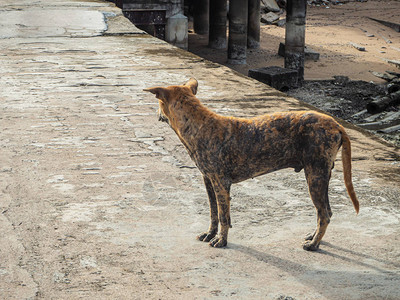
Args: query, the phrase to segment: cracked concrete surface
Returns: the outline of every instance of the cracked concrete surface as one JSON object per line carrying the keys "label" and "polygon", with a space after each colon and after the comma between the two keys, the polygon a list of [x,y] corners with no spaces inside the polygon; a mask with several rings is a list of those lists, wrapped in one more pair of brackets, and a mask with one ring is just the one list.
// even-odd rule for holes
{"label": "cracked concrete surface", "polygon": [[[339,156],[330,186],[330,198],[334,214],[320,251],[313,253],[302,251],[302,236],[313,228],[315,221],[314,209],[308,195],[304,175],[285,170],[243,182],[232,187],[232,227],[228,248],[214,249],[194,238],[208,227],[208,203],[201,176],[171,129],[156,119],[157,100],[141,90],[146,87],[182,83],[192,76],[199,80],[199,97],[207,106],[221,114],[247,117],[274,111],[310,108],[296,100],[222,66],[214,64],[144,34],[129,23],[111,3],[98,1],[6,1],[0,10],[0,149],[0,293],[4,299],[117,299],[208,299],[212,298],[265,299],[368,299],[373,298],[398,299],[400,282],[399,199],[400,193],[399,150],[352,127],[347,129],[353,141],[353,181],[360,200],[360,214],[356,217],[344,187]],[[46,19],[58,20],[48,27],[39,25]],[[23,19],[2,18],[7,15],[26,15]]]}

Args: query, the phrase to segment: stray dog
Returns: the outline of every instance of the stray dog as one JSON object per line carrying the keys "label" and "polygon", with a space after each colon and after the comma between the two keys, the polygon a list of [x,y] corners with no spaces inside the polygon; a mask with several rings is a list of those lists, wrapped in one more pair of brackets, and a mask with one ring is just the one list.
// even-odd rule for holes
{"label": "stray dog", "polygon": [[[227,245],[228,230],[231,226],[230,213],[230,188],[232,184],[284,168],[293,168],[297,173],[304,168],[311,198],[317,210],[317,226],[314,233],[307,235],[303,246],[304,250],[317,250],[329,224],[332,214],[328,197],[328,186],[337,153],[342,146],[342,155],[344,182],[357,214],[359,210],[359,203],[353,188],[351,170],[351,149],[349,137],[342,126],[329,116],[311,111],[296,111],[269,114],[249,119],[221,116],[209,110],[195,97],[198,85],[198,81],[192,78],[182,86],[156,87],[143,90],[153,93],[159,101],[159,119],[168,122],[186,148],[190,156],[202,173],[209,199],[211,222],[209,229],[197,237],[200,241],[208,242],[212,247],[223,247]],[[220,230],[217,236],[219,223]]]}

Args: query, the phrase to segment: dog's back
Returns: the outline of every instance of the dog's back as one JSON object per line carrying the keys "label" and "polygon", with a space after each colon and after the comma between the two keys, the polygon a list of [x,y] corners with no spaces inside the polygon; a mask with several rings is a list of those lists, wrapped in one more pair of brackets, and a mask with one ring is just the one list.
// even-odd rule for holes
{"label": "dog's back", "polygon": [[[294,168],[298,172],[307,164],[314,164],[321,160],[326,161],[327,157],[335,157],[341,143],[341,126],[331,117],[314,112],[304,111],[289,112],[270,114],[251,119],[245,119],[217,116],[218,123],[212,122],[202,127],[197,138],[200,142],[193,156],[200,169],[204,169],[205,173],[223,172],[231,177],[232,182],[237,182],[284,168]],[[208,162],[203,165],[203,161]]]}

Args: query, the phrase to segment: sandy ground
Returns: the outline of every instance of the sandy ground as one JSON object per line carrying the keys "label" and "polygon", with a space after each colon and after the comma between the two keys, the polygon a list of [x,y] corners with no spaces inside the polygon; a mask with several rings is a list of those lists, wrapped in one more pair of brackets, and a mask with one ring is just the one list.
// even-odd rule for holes
{"label": "sandy ground", "polygon": [[[372,75],[370,71],[384,72],[388,70],[400,72],[394,65],[387,64],[386,59],[400,59],[400,33],[388,27],[369,19],[369,17],[399,23],[400,1],[392,0],[370,0],[366,2],[352,1],[343,5],[332,5],[330,8],[307,6],[306,45],[321,54],[318,61],[307,60],[305,64],[305,79],[330,79],[335,75],[344,75],[353,80],[360,80],[382,82],[382,80]],[[261,24],[261,44],[258,50],[248,50],[247,65],[227,65],[227,55],[225,50],[215,50],[207,48],[208,37],[194,34],[189,35],[189,51],[213,61],[224,64],[243,74],[247,75],[249,69],[271,66],[284,66],[284,59],[277,54],[280,41],[284,43],[285,35],[285,29],[274,25],[265,25]],[[364,47],[367,51],[361,52],[349,45],[350,41]],[[384,38],[389,39],[391,43],[387,43]]]}

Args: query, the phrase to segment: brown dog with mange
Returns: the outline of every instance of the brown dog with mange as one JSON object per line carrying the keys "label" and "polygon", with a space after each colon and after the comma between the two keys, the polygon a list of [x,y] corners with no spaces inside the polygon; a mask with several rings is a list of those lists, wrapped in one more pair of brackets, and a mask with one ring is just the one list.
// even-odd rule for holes
{"label": "brown dog with mange", "polygon": [[[209,110],[195,97],[198,85],[198,81],[192,78],[182,86],[155,87],[144,90],[155,94],[159,102],[159,114],[160,120],[168,122],[186,148],[190,156],[202,173],[209,199],[211,222],[209,229],[197,237],[200,241],[209,242],[212,247],[223,247],[227,245],[228,230],[231,226],[230,211],[230,188],[232,184],[284,168],[293,168],[297,173],[304,168],[311,198],[317,210],[317,227],[314,233],[307,235],[303,248],[307,250],[317,250],[329,224],[332,214],[328,197],[328,186],[337,153],[342,146],[342,155],[344,182],[357,214],[360,206],[353,188],[351,176],[351,149],[349,137],[342,126],[329,116],[311,111],[298,111],[274,113],[249,119],[221,116]],[[217,236],[219,223],[221,228]]]}

